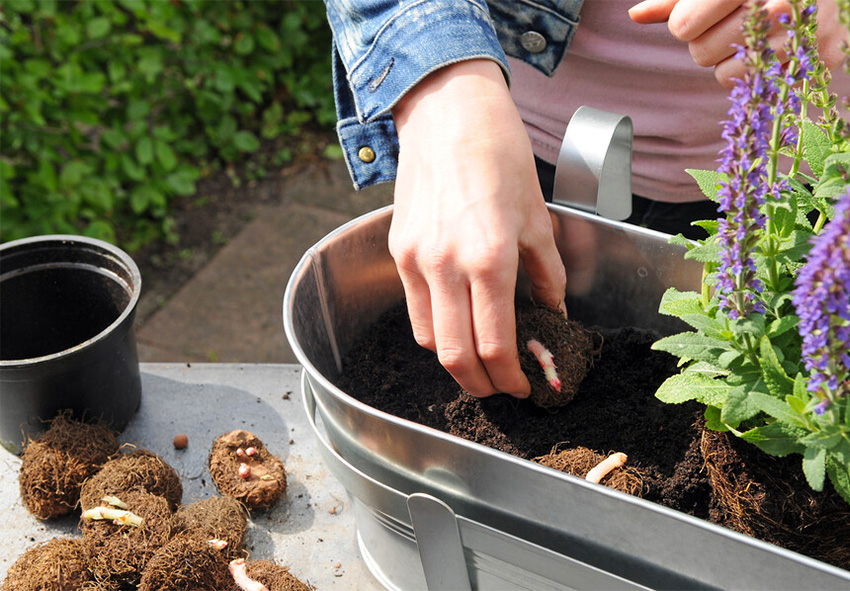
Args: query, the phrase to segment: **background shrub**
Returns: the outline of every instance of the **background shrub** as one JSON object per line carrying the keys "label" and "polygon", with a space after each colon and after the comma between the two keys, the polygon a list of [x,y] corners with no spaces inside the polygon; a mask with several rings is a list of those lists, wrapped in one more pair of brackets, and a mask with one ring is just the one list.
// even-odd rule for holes
{"label": "background shrub", "polygon": [[[119,0],[5,0],[0,14],[0,239],[6,241],[36,234],[57,233],[83,234],[115,242],[132,251],[155,237],[175,238],[168,204],[175,196],[191,195],[202,172],[218,165],[236,162],[257,151],[263,141],[295,133],[307,125],[331,126],[335,120],[330,71],[330,35],[321,1]],[[277,165],[289,155],[283,152],[266,156]]]}

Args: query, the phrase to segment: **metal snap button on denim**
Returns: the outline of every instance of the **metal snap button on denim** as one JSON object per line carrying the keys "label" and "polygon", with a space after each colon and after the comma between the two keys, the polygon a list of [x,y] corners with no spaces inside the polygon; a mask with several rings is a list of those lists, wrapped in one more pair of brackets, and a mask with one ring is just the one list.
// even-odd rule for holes
{"label": "metal snap button on denim", "polygon": [[527,31],[520,36],[520,44],[525,50],[531,53],[539,53],[545,50],[547,45],[547,42],[545,38],[541,33],[534,31]]}
{"label": "metal snap button on denim", "polygon": [[358,156],[361,161],[365,163],[372,163],[375,159],[376,155],[372,148],[365,146],[360,148],[358,152]]}

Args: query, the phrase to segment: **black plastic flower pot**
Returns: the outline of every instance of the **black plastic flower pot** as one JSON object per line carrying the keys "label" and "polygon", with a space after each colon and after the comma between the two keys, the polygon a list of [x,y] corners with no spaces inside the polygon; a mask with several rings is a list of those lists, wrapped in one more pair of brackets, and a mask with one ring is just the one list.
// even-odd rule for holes
{"label": "black plastic flower pot", "polygon": [[13,453],[20,453],[28,437],[35,437],[59,411],[68,410],[80,420],[105,422],[120,432],[138,409],[141,399],[141,385],[133,319],[141,290],[141,273],[132,258],[121,250],[103,241],[72,235],[48,235],[14,241],[0,246],[0,444]]}

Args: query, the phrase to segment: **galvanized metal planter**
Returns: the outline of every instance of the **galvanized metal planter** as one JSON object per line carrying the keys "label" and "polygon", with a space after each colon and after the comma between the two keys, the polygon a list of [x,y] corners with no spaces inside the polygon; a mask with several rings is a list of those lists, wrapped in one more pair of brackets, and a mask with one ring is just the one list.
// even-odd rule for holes
{"label": "galvanized metal planter", "polygon": [[[304,370],[302,379],[305,408],[322,448],[324,460],[352,497],[361,550],[374,574],[390,589],[662,589],[727,588],[766,589],[850,588],[850,572],[753,539],[693,517],[384,413],[361,403],[333,385],[341,370],[341,359],[383,312],[403,298],[403,289],[386,246],[392,208],[385,208],[340,227],[308,251],[295,270],[286,291],[283,308],[285,332]],[[567,303],[571,316],[592,325],[648,327],[666,334],[680,328],[656,310],[665,288],[700,289],[701,266],[682,258],[683,249],[667,244],[668,236],[560,205],[550,205],[555,237],[570,278]],[[623,120],[609,118],[603,126],[615,140]],[[519,277],[519,293],[527,289],[525,278]],[[612,156],[601,151],[603,165]]]}

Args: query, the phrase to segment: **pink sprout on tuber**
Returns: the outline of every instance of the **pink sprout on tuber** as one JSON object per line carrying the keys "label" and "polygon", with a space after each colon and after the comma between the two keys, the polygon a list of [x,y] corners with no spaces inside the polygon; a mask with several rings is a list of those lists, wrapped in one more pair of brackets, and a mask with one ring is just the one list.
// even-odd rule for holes
{"label": "pink sprout on tuber", "polygon": [[243,449],[240,447],[235,452],[238,457],[242,457],[244,454],[245,453]]}
{"label": "pink sprout on tuber", "polygon": [[526,347],[538,360],[543,370],[549,385],[557,392],[561,392],[561,383],[558,377],[553,354],[538,341],[533,338],[527,342]]}
{"label": "pink sprout on tuber", "polygon": [[251,470],[250,466],[245,463],[240,463],[238,470],[238,473],[241,478],[245,479],[249,478],[251,474]]}
{"label": "pink sprout on tuber", "polygon": [[244,558],[237,558],[229,563],[229,570],[236,584],[244,591],[268,591],[268,588],[260,582],[250,578],[247,574],[247,572]]}
{"label": "pink sprout on tuber", "polygon": [[217,538],[213,538],[208,541],[209,545],[218,550],[223,550],[228,544],[227,540],[222,540]]}
{"label": "pink sprout on tuber", "polygon": [[245,450],[245,454],[250,457],[255,455],[257,450],[253,447],[249,447]]}
{"label": "pink sprout on tuber", "polygon": [[588,482],[599,483],[608,474],[615,469],[622,467],[627,462],[627,455],[621,452],[617,452],[612,454],[607,458],[598,464],[588,472],[585,478]]}

